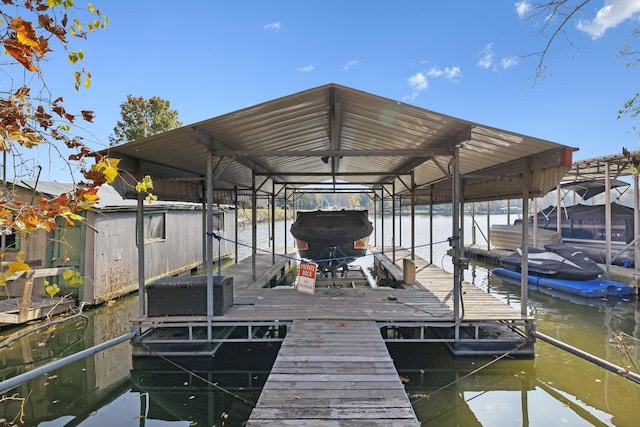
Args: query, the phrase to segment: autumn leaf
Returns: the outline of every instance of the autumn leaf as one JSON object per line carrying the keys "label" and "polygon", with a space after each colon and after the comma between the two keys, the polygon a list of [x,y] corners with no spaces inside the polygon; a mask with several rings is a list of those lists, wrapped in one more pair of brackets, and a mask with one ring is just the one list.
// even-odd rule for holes
{"label": "autumn leaf", "polygon": [[22,271],[26,271],[31,270],[31,267],[27,264],[20,258],[18,258],[18,259],[14,261],[7,264],[7,269],[10,274],[11,274]]}
{"label": "autumn leaf", "polygon": [[114,181],[118,174],[117,166],[120,160],[118,159],[107,158],[103,158],[91,167],[91,172],[97,172],[103,175],[106,183],[110,184]]}
{"label": "autumn leaf", "polygon": [[52,298],[58,293],[60,292],[60,289],[58,285],[57,284],[53,284],[53,285],[46,286],[45,290],[48,295]]}
{"label": "autumn leaf", "polygon": [[135,187],[137,192],[146,192],[150,189],[153,189],[153,183],[152,178],[148,175],[146,175],[143,179],[143,180],[136,183],[136,187]]}
{"label": "autumn leaf", "polygon": [[16,30],[17,40],[22,44],[28,47],[35,53],[39,55],[44,55],[48,50],[48,41],[43,37],[38,37],[38,36],[32,23],[24,20],[20,17],[16,17],[11,23],[11,27]]}
{"label": "autumn leaf", "polygon": [[28,70],[35,73],[38,69],[32,62],[32,53],[27,46],[23,45],[18,41],[14,39],[5,39],[3,44],[7,52]]}
{"label": "autumn leaf", "polygon": [[79,271],[70,269],[65,271],[62,275],[65,280],[71,285],[81,285],[83,284],[83,280],[81,275]]}

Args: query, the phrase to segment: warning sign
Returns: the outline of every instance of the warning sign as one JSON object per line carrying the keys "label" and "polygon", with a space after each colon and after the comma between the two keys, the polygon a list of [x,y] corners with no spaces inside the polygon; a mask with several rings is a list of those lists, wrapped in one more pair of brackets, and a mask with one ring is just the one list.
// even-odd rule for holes
{"label": "warning sign", "polygon": [[310,262],[300,262],[299,269],[297,288],[298,291],[307,294],[313,295],[315,291],[316,274],[317,264]]}

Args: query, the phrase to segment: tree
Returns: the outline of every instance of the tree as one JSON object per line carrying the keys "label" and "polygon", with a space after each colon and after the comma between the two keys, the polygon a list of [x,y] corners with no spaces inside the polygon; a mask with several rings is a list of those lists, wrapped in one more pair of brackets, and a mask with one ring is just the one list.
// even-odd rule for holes
{"label": "tree", "polygon": [[170,102],[154,96],[148,100],[142,97],[134,97],[129,94],[126,101],[120,105],[122,121],[121,119],[114,128],[114,135],[109,136],[110,145],[116,145],[136,140],[148,136],[176,128],[183,125],[178,119],[178,111],[170,109]]}
{"label": "tree", "polygon": [[[579,17],[586,6],[592,4],[591,0],[579,0],[575,1],[563,0],[545,0],[533,1],[521,0],[516,5],[520,14],[527,20],[538,20],[542,23],[540,33],[547,36],[547,40],[542,50],[526,56],[538,56],[539,60],[536,67],[535,76],[536,80],[544,76],[547,70],[545,62],[546,57],[552,45],[562,38],[572,46],[571,38],[567,35],[567,28],[572,22],[578,28],[588,32],[594,39],[603,35],[607,28],[613,26],[622,20],[631,18],[626,11],[613,12],[610,5],[604,5],[597,15],[605,16],[611,14],[610,22],[597,25],[590,24]],[[625,102],[618,112],[618,118],[627,115],[631,117],[636,117],[640,115],[640,92],[637,92]],[[636,65],[640,59],[640,50],[635,48],[630,37],[621,49],[619,56],[626,59],[629,67]],[[640,35],[640,29],[636,28],[631,32],[631,38]],[[626,5],[618,5],[619,9],[624,9]]]}
{"label": "tree", "polygon": [[[0,42],[3,46],[6,59],[2,66],[3,75],[9,77],[1,79],[7,87],[0,87],[0,150],[15,157],[24,157],[26,150],[49,144],[53,151],[62,155],[64,147],[72,152],[65,161],[81,161],[92,151],[74,133],[76,120],[92,121],[94,113],[88,109],[73,114],[65,109],[63,97],[52,94],[46,85],[44,76],[39,66],[41,62],[51,60],[55,45],[67,53],[66,59],[73,65],[79,64],[84,58],[84,52],[71,45],[70,39],[86,39],[88,34],[107,25],[108,19],[97,9],[90,4],[84,9],[73,8],[73,0],[4,0],[0,13]],[[52,200],[39,199],[31,206],[15,202],[5,180],[3,180],[4,193],[0,203],[0,227],[8,227],[27,232],[39,229],[49,230],[55,227],[55,218],[62,217],[71,222],[77,219],[76,212],[92,205],[96,201],[97,186],[114,178],[117,172],[114,168],[117,163],[104,159],[89,168],[82,167],[82,172],[87,181],[77,183],[75,190]],[[88,88],[91,83],[91,73],[83,67],[73,71],[75,89]],[[74,18],[68,15],[70,10],[78,13]]]}
{"label": "tree", "polygon": [[[89,208],[98,200],[97,193],[99,186],[112,181],[118,175],[116,159],[98,158],[90,167],[85,164],[86,158],[92,151],[77,134],[77,121],[92,122],[93,112],[85,109],[77,113],[66,111],[62,95],[51,93],[40,66],[43,61],[50,62],[61,58],[54,55],[56,49],[65,53],[67,59],[75,68],[83,61],[85,53],[71,42],[87,38],[89,33],[105,27],[109,21],[101,12],[90,4],[85,9],[75,8],[73,0],[3,0],[0,9],[0,43],[3,47],[2,77],[0,89],[0,148],[4,153],[2,184],[0,202],[0,230],[5,234],[10,230],[25,236],[40,230],[47,232],[66,225],[72,226],[83,218],[80,212]],[[22,200],[7,178],[7,169],[13,159],[13,165],[20,164],[30,150],[43,146],[60,155],[69,167],[70,177],[75,184],[69,192],[50,198],[41,195],[30,200]],[[4,284],[5,278],[16,272],[31,269],[21,258],[20,251],[8,258],[4,238],[0,247],[0,260],[7,261],[6,268],[0,269],[0,286]],[[75,91],[91,85],[91,72],[79,66],[72,73]],[[71,163],[78,163],[84,180],[75,183]],[[25,179],[14,170],[13,180]],[[68,151],[72,153],[66,157],[62,154]]]}

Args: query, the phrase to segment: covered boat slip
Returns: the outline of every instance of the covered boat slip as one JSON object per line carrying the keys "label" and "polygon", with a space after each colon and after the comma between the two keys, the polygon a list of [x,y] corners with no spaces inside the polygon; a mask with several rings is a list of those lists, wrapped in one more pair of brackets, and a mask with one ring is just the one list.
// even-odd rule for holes
{"label": "covered boat slip", "polygon": [[[382,364],[380,372],[367,374],[381,389],[402,387],[387,361],[388,353],[381,339],[445,342],[461,354],[487,341],[486,354],[507,353],[530,344],[526,282],[519,311],[495,300],[490,303],[461,281],[467,262],[462,255],[461,210],[463,203],[521,197],[525,208],[529,198],[544,195],[570,170],[572,147],[463,120],[335,84],[328,84],[184,127],[107,149],[97,154],[120,159],[119,167],[122,171],[114,185],[124,197],[138,199],[138,237],[143,242],[143,197],[125,177],[141,181],[148,175],[153,179],[153,193],[161,200],[182,200],[206,204],[203,239],[203,258],[206,275],[206,312],[187,316],[150,316],[145,297],[144,245],[139,245],[138,268],[140,315],[133,323],[134,350],[146,354],[212,354],[223,342],[261,340],[288,341],[258,406],[254,425],[298,425],[296,409],[286,413],[273,409],[270,392],[292,379],[293,400],[312,401],[314,396],[303,391],[308,375],[316,375],[311,387],[319,399],[322,387],[336,389],[344,379],[366,388],[368,380],[360,373],[365,366],[342,357],[337,365],[351,372],[345,377],[337,376],[334,365],[320,360],[315,374],[298,376],[292,354],[314,357],[331,343],[333,335],[344,340],[341,330],[354,321],[377,338],[352,349]],[[265,269],[262,258],[280,264],[274,248],[271,256],[258,252],[257,211],[259,201],[269,200],[272,231],[275,227],[275,206],[293,210],[297,194],[312,192],[356,192],[367,195],[382,215],[389,206],[394,224],[397,206],[410,207],[413,219],[416,205],[452,204],[451,247],[454,269],[452,276],[424,267],[424,285],[408,289],[373,288],[365,286],[316,288],[312,296],[295,290],[252,286]],[[216,283],[226,282],[214,275],[213,203],[252,206],[251,281],[233,277],[232,304],[216,315]],[[304,422],[309,425],[342,425],[336,418],[354,419],[369,413],[393,413],[394,419],[416,426],[415,415],[398,392],[392,411],[374,396],[355,400],[352,407],[343,399],[326,399],[320,404],[327,419]],[[292,331],[301,323],[316,330],[321,342]],[[414,263],[416,227],[412,225],[409,257]],[[336,331],[321,328],[327,325],[345,324]],[[395,228],[391,230],[391,241],[395,242]],[[369,416],[361,425],[371,425]]]}
{"label": "covered boat slip", "polygon": [[[638,153],[632,153],[623,148],[620,154],[608,155],[574,162],[571,168],[544,200],[547,204],[543,209],[538,199],[533,198],[533,212],[537,213],[531,216],[533,227],[529,229],[529,245],[542,248],[551,235],[553,240],[560,239],[565,243],[585,251],[588,256],[604,265],[607,272],[615,269],[615,265],[640,266],[640,247],[638,243],[640,224],[640,189],[636,172],[638,161]],[[515,249],[522,234],[521,226],[513,225],[491,225],[489,242],[493,248]],[[630,189],[632,193],[632,206],[628,207],[620,203],[621,196]],[[595,195],[600,197],[599,202],[594,202]],[[555,236],[558,230],[562,230],[562,235]]]}
{"label": "covered boat slip", "polygon": [[[208,327],[218,320],[214,312],[214,240],[212,211],[214,203],[250,204],[252,211],[251,275],[254,281],[262,271],[258,268],[257,211],[259,202],[267,200],[272,212],[271,222],[275,224],[274,207],[279,204],[286,211],[295,207],[296,196],[305,192],[356,192],[367,194],[377,207],[373,214],[383,216],[387,207],[409,207],[414,218],[416,206],[450,203],[452,207],[451,246],[454,272],[448,279],[447,303],[438,305],[452,311],[451,325],[463,325],[469,309],[463,302],[462,270],[466,267],[460,223],[463,203],[521,197],[525,209],[530,198],[542,196],[555,186],[570,168],[573,148],[536,138],[463,120],[335,84],[329,84],[108,149],[97,154],[121,159],[118,167],[123,171],[113,185],[125,197],[138,199],[138,241],[143,241],[143,195],[137,193],[130,178],[141,180],[148,175],[153,179],[153,194],[161,200],[178,200],[205,203],[207,207],[202,245],[206,277],[207,308],[205,317]],[[246,284],[234,279],[234,302],[225,315],[240,311],[250,319],[268,320],[273,323],[284,319],[282,307],[270,309],[278,316],[258,315],[262,301],[273,301],[260,293],[274,291],[258,289],[242,296]],[[370,290],[379,293],[366,314],[377,321],[396,320],[375,314],[393,303],[394,311],[413,318],[426,315],[425,311],[384,298],[384,291]],[[139,245],[138,274],[141,295],[145,295],[144,245]],[[527,293],[524,285],[519,316],[519,320],[527,317]],[[362,302],[355,307],[364,307],[369,291],[348,290]],[[411,236],[410,259],[415,261],[414,241],[417,231],[413,225],[408,232]],[[149,316],[145,298],[140,298],[140,319]],[[406,290],[425,300],[430,292]],[[338,316],[353,312],[352,304],[345,304],[344,311],[333,315]],[[300,298],[292,289],[278,298]],[[450,339],[466,340],[457,330]],[[243,298],[257,300],[242,306]],[[390,211],[395,225],[396,208]],[[390,238],[383,228],[382,240]],[[270,262],[278,262],[274,253]],[[444,316],[434,322],[440,325]]]}

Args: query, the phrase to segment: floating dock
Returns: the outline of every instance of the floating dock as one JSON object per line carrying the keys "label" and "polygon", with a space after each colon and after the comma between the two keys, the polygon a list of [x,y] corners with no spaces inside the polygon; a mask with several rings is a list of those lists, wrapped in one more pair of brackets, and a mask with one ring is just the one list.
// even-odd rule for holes
{"label": "floating dock", "polygon": [[[232,305],[221,314],[209,318],[205,315],[175,316],[149,316],[133,319],[132,324],[141,332],[134,342],[134,355],[212,355],[223,342],[283,341],[294,320],[331,320],[372,321],[376,323],[386,341],[402,340],[406,342],[442,342],[449,346],[453,353],[459,355],[491,356],[512,350],[516,355],[533,356],[533,344],[527,343],[523,331],[532,325],[533,320],[524,318],[518,309],[509,305],[470,283],[463,281],[461,293],[463,301],[460,319],[454,319],[453,284],[452,275],[420,258],[410,262],[411,269],[415,269],[415,283],[396,288],[373,285],[356,273],[350,271],[345,278],[318,278],[314,295],[300,293],[292,286],[267,287],[275,282],[270,275],[282,274],[294,260],[291,256],[276,257],[274,264],[270,255],[263,254],[256,257],[256,271],[263,273],[253,279],[251,262],[245,262],[226,268],[223,275],[233,277]],[[395,250],[395,263],[384,253],[373,249],[375,266],[395,266],[395,271],[387,271],[391,276],[403,270],[409,251]],[[179,303],[172,299],[171,304]]]}
{"label": "floating dock", "polygon": [[[406,262],[408,251],[395,250],[395,262],[374,248],[374,266],[385,271],[397,287],[379,286],[367,271],[350,269],[343,277],[317,277],[313,294],[302,293],[293,286],[277,285],[271,274],[279,275],[296,262],[290,257],[282,257],[274,264],[270,255],[258,255],[255,267],[246,262],[226,268],[223,274],[233,277],[232,304],[222,313],[209,317],[205,315],[148,316],[132,320],[134,328],[140,332],[133,341],[133,356],[212,356],[222,344],[234,342],[280,342],[281,346],[274,365],[247,425],[302,425],[317,426],[340,425],[382,425],[415,426],[419,424],[385,344],[391,341],[444,343],[454,354],[492,357],[506,353],[519,356],[533,356],[533,344],[524,333],[532,324],[532,319],[523,319],[521,312],[470,283],[462,282],[463,309],[459,319],[454,319],[453,276],[421,259]],[[396,275],[409,268],[415,283],[398,283],[403,280]],[[221,276],[216,282],[230,283]],[[261,272],[254,280],[251,271]],[[170,305],[180,304],[172,298]]]}

